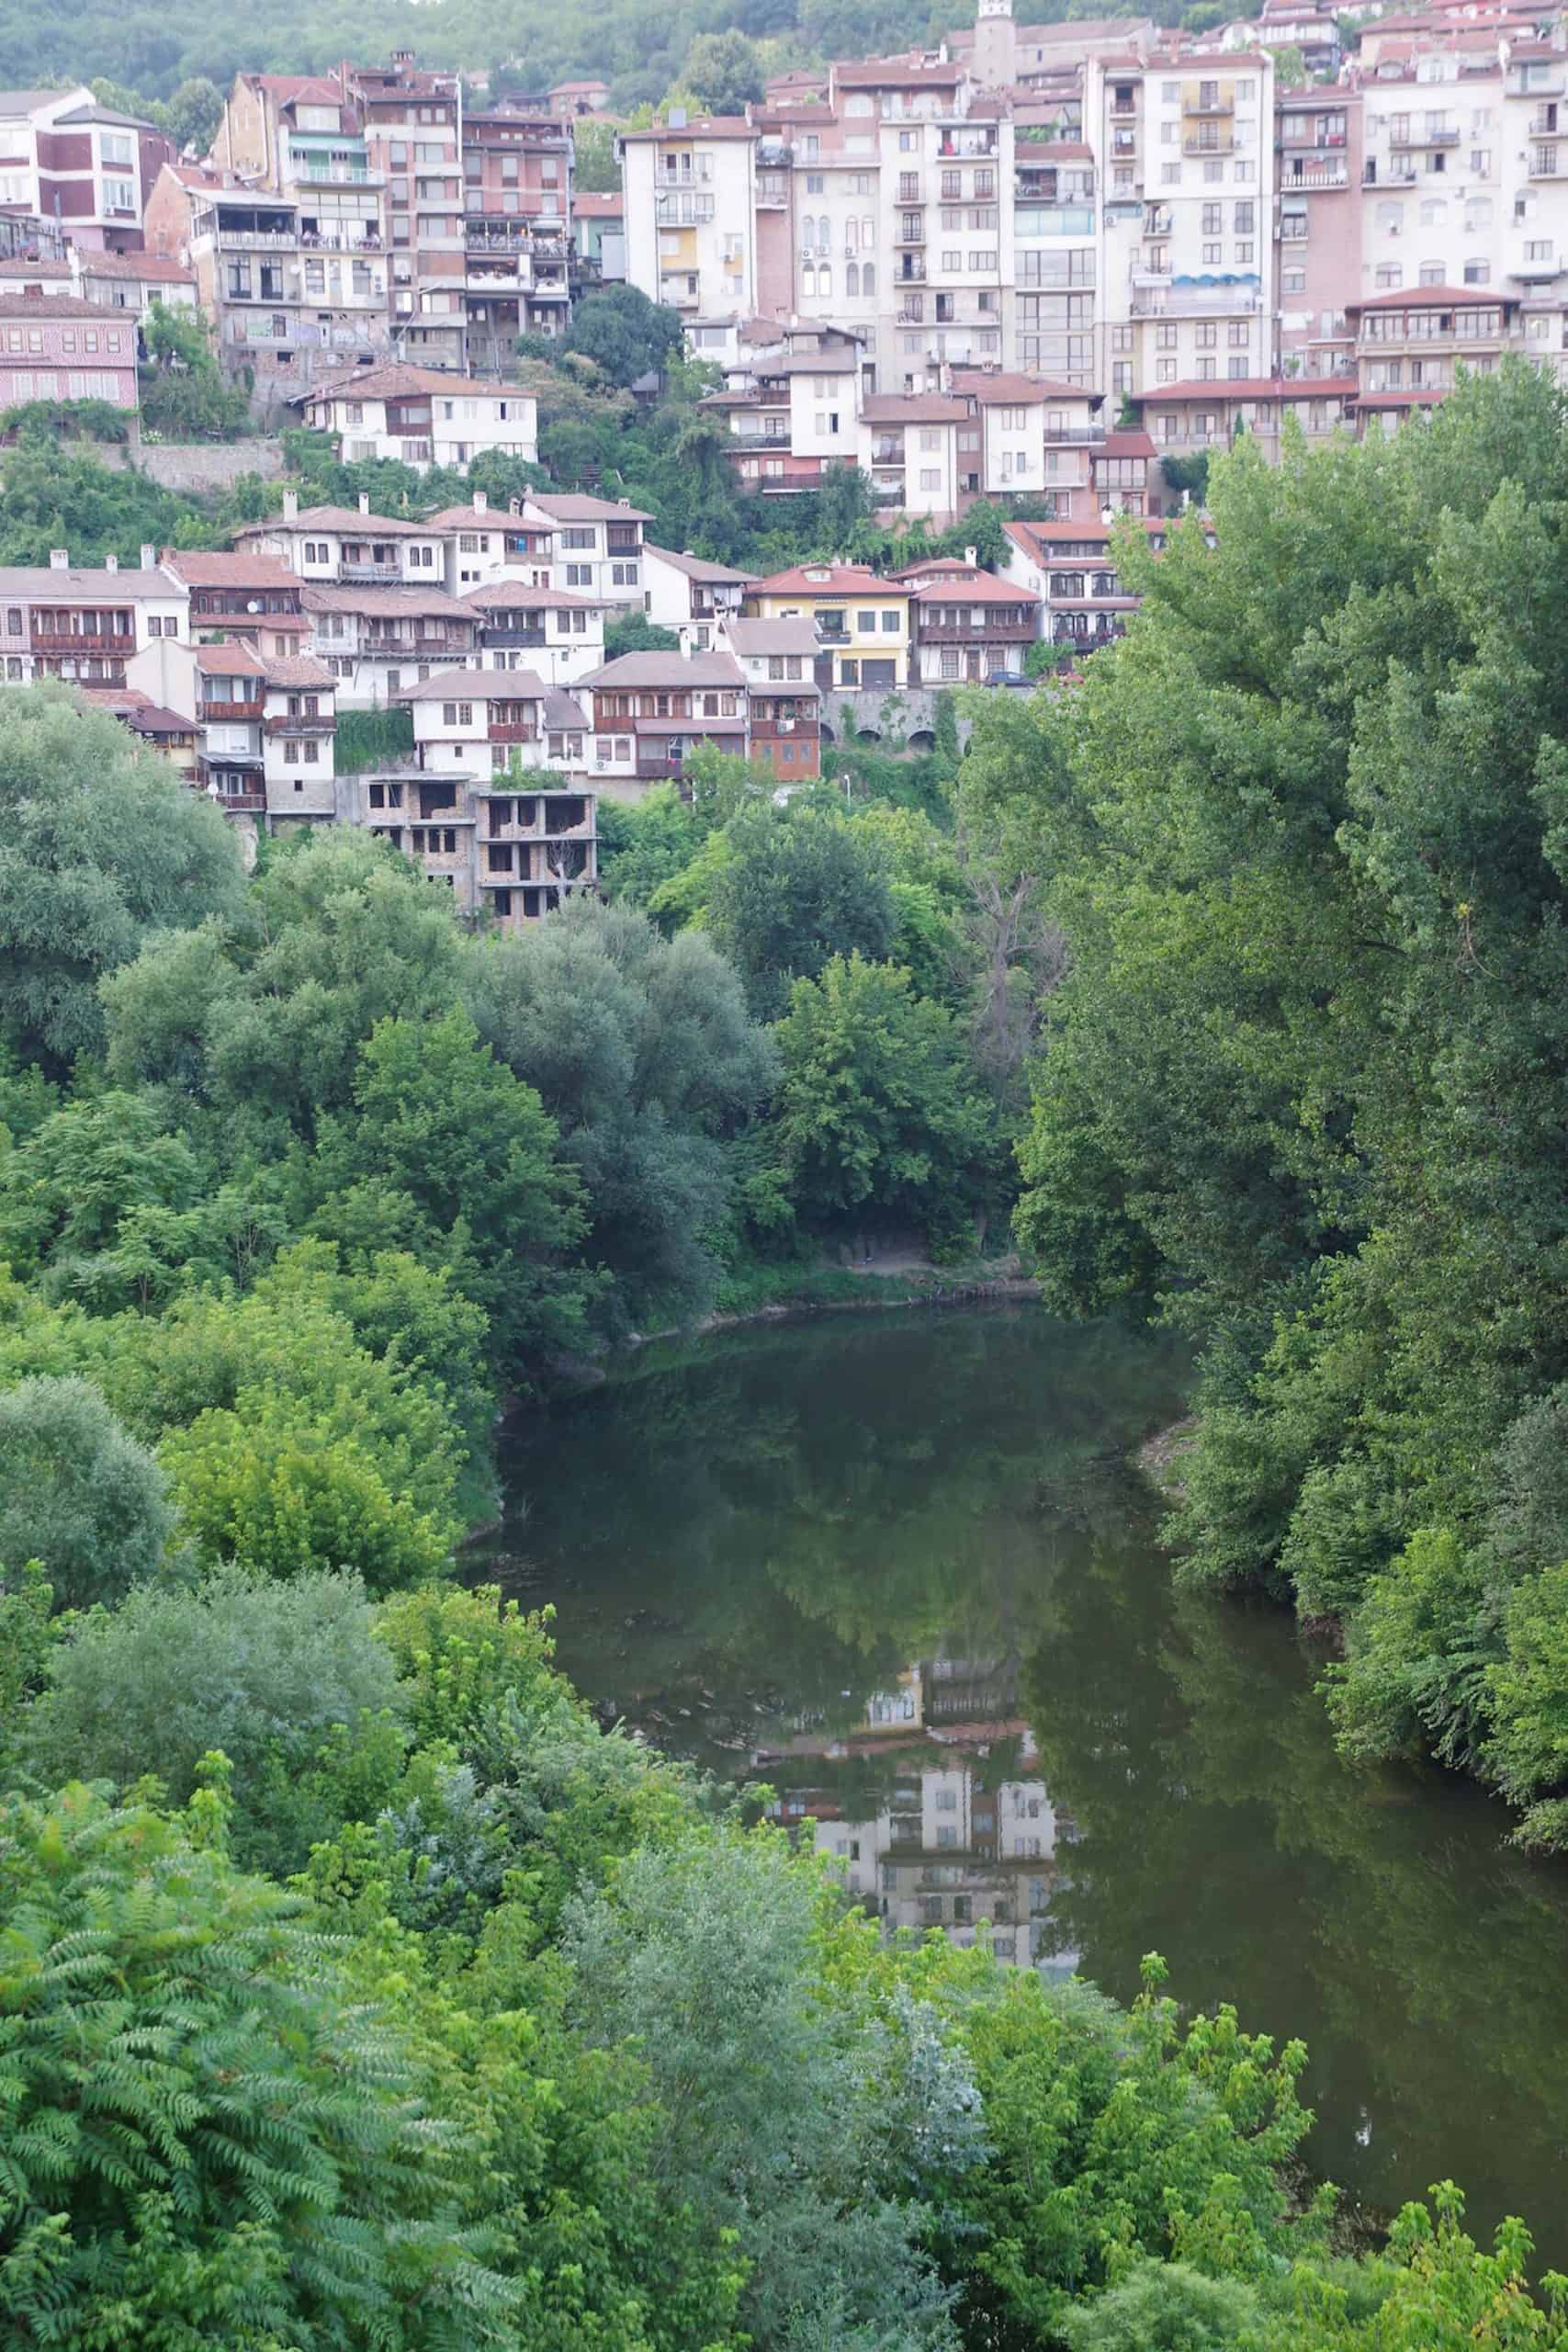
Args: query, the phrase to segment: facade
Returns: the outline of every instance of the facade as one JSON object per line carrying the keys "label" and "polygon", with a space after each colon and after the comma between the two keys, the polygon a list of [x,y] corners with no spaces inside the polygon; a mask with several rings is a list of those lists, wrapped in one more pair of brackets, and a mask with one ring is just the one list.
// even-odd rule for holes
{"label": "facade", "polygon": [[667,125],[621,134],[626,277],[651,300],[689,316],[750,316],[757,307],[757,130],[742,118],[692,117],[675,107]]}
{"label": "facade", "polygon": [[462,123],[464,203],[466,368],[499,370],[511,363],[519,334],[562,334],[570,318],[574,143],[570,128],[546,108],[508,106],[464,113]]}
{"label": "facade", "polygon": [[690,554],[661,548],[645,541],[643,550],[646,611],[652,623],[679,631],[683,651],[706,651],[714,644],[716,628],[728,618],[739,613],[745,594],[756,583],[756,575]]}
{"label": "facade", "polygon": [[933,564],[899,575],[910,593],[912,616],[911,683],[935,687],[1005,678],[1022,679],[1027,649],[1041,636],[1043,601],[1017,584],[978,568],[972,560]]}
{"label": "facade", "polygon": [[89,687],[119,688],[127,684],[129,664],[156,640],[189,639],[189,589],[157,562],[153,548],[143,547],[139,568],[73,569],[67,550],[53,550],[49,568],[0,568],[0,674],[6,684],[26,684],[49,675]]}
{"label": "facade", "polygon": [[1344,428],[1355,429],[1358,394],[1355,374],[1324,379],[1279,376],[1246,381],[1173,384],[1138,401],[1157,450],[1179,456],[1232,445],[1241,431],[1253,435],[1269,457],[1277,457],[1286,418],[1294,418],[1312,445]]}
{"label": "facade", "polygon": [[550,687],[570,688],[604,663],[605,621],[612,608],[606,600],[499,576],[484,585],[468,590],[462,599],[478,621],[479,666],[488,671],[532,670]]}
{"label": "facade", "polygon": [[318,584],[440,585],[445,574],[446,548],[442,535],[431,526],[371,514],[368,494],[362,494],[357,510],[322,504],[300,509],[297,492],[285,490],[281,514],[234,532],[236,542],[243,550],[277,560],[300,581]]}
{"label": "facade", "polygon": [[194,273],[175,260],[147,253],[86,252],[73,246],[70,261],[74,280],[71,289],[85,300],[102,308],[127,310],[143,325],[155,301],[170,311],[191,313],[197,308]]}
{"label": "facade", "polygon": [[300,591],[311,652],[336,680],[339,704],[344,708],[381,707],[407,695],[431,675],[478,659],[479,616],[467,605],[436,586],[354,584],[311,585]]}
{"label": "facade", "polygon": [[77,688],[77,698],[85,707],[102,710],[116,718],[173,768],[181,781],[196,789],[199,732],[193,718],[153,702],[146,694],[134,687],[88,686]]}
{"label": "facade", "polygon": [[135,322],[121,311],[72,297],[34,293],[28,286],[0,280],[0,410],[38,401],[100,401],[134,417],[139,406],[137,369],[138,333]]}
{"label": "facade", "polygon": [[[1127,617],[1137,607],[1137,597],[1124,591],[1115,566],[1109,525],[1089,522],[1012,523],[1004,526],[1012,551],[1001,577],[1040,601],[1040,635],[1067,651],[1092,652],[1124,633]],[[1152,546],[1164,544],[1163,528],[1157,524],[1145,523]]]}
{"label": "facade", "polygon": [[190,552],[164,550],[163,569],[189,592],[189,635],[196,640],[239,639],[248,642],[260,656],[282,657],[299,652],[310,628],[301,605],[300,583],[276,559],[249,553]]}
{"label": "facade", "polygon": [[85,86],[63,89],[0,91],[0,205],[56,223],[80,251],[130,252],[141,248],[145,199],[163,163],[174,157],[173,144],[145,123],[100,105]]}
{"label": "facade", "polygon": [[748,613],[762,619],[807,619],[814,624],[817,641],[816,680],[822,689],[900,688],[909,684],[909,593],[906,587],[854,565],[827,564],[797,567],[759,582],[747,599]]}
{"label": "facade", "polygon": [[510,385],[479,382],[400,363],[361,369],[312,388],[299,399],[307,424],[335,435],[345,463],[370,458],[393,458],[423,472],[435,466],[465,470],[473,457],[490,451],[536,462],[536,402]]}
{"label": "facade", "polygon": [[817,651],[815,625],[806,619],[767,620],[728,617],[716,624],[716,647],[735,658],[745,679],[748,700],[749,755],[753,764],[769,764],[782,786],[814,781],[820,776],[820,690],[814,678]]}
{"label": "facade", "polygon": [[525,523],[520,502],[514,501],[507,511],[491,508],[484,492],[475,492],[467,506],[444,509],[427,518],[427,527],[439,533],[443,541],[446,584],[452,594],[464,594],[472,587],[495,579],[510,576],[537,586],[548,585],[552,577],[554,526],[541,516]]}
{"label": "facade", "polygon": [[734,655],[716,651],[702,654],[637,653],[622,656],[582,678],[580,692],[591,701],[590,769],[596,791],[613,798],[636,800],[660,783],[680,783],[688,753],[705,741],[726,753],[744,757],[748,749],[746,679]]}
{"label": "facade", "polygon": [[624,198],[618,191],[579,191],[572,198],[573,250],[578,283],[582,290],[626,281],[626,268]]}
{"label": "facade", "polygon": [[522,502],[521,522],[527,526],[552,534],[552,584],[578,594],[600,597],[610,604],[643,607],[645,594],[642,560],[645,525],[652,518],[624,501],[607,501],[580,493],[531,493]]}

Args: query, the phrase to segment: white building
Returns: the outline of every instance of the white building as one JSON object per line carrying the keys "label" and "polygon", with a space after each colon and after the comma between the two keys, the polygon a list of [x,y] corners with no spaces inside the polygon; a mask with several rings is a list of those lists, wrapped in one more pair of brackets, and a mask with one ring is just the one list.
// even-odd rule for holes
{"label": "white building", "polygon": [[362,494],[357,510],[327,504],[300,509],[297,492],[285,490],[281,514],[235,531],[236,543],[257,553],[277,556],[299,579],[318,584],[442,585],[446,547],[434,526],[371,514],[368,494]]}
{"label": "white building", "polygon": [[306,586],[299,594],[310,628],[310,650],[337,680],[340,707],[351,708],[378,707],[405,695],[421,682],[460,662],[478,661],[478,616],[467,605],[436,587],[343,584]]}
{"label": "white building", "polygon": [[646,610],[651,622],[679,631],[683,652],[708,650],[716,627],[739,611],[747,589],[755,584],[757,575],[683,552],[663,549],[645,541],[643,552]]}
{"label": "white building", "polygon": [[466,592],[462,599],[479,620],[479,666],[488,671],[533,671],[550,687],[568,688],[604,663],[605,619],[614,608],[607,600],[504,577],[500,577]]}
{"label": "white building", "polygon": [[309,390],[299,401],[308,424],[336,435],[344,462],[389,457],[423,472],[434,465],[465,471],[473,458],[491,451],[536,462],[536,401],[513,386],[477,382],[432,370],[394,363],[364,368]]}
{"label": "white building", "polygon": [[523,502],[521,522],[550,531],[553,542],[551,584],[569,591],[641,609],[645,601],[642,560],[645,525],[652,518],[624,501],[610,502],[581,493],[530,494]]}
{"label": "white building", "polygon": [[690,318],[724,319],[750,315],[757,307],[756,197],[758,133],[743,118],[686,117],[676,107],[666,124],[621,134],[626,277],[650,299]]}

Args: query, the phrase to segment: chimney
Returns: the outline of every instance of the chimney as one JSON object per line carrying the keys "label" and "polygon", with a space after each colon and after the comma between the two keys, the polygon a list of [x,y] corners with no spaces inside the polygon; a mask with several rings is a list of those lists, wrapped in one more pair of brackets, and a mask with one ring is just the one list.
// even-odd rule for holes
{"label": "chimney", "polygon": [[520,498],[514,497],[509,501],[509,513],[514,516],[520,516],[522,513],[522,502]]}
{"label": "chimney", "polygon": [[297,492],[286,489],[283,493],[282,505],[282,518],[286,523],[293,521],[297,518],[299,510],[299,499]]}
{"label": "chimney", "polygon": [[964,551],[965,565],[971,569],[977,568],[977,548],[973,546],[967,546]]}
{"label": "chimney", "polygon": [[69,550],[63,548],[51,548],[49,560],[50,569],[57,571],[67,571],[70,567]]}
{"label": "chimney", "polygon": [[112,552],[106,554],[104,560],[104,570],[110,572],[117,572],[118,569],[118,555]]}
{"label": "chimney", "polygon": [[630,501],[628,497],[623,496],[618,498],[616,503],[623,508],[629,508],[630,504]]}
{"label": "chimney", "polygon": [[484,515],[488,509],[488,494],[480,491],[475,491],[472,494],[472,509],[476,515]]}
{"label": "chimney", "polygon": [[151,543],[141,543],[139,551],[140,568],[146,572],[157,568],[156,548]]}
{"label": "chimney", "polygon": [[358,511],[362,515],[368,516],[370,510],[370,500],[368,492],[360,492],[358,498]]}

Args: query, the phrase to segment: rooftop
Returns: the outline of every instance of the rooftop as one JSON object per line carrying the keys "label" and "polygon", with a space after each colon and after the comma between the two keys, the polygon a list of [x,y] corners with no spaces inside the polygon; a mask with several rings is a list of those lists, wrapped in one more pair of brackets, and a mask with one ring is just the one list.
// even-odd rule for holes
{"label": "rooftop", "polygon": [[653,517],[626,503],[604,500],[582,493],[543,494],[529,492],[525,502],[526,509],[538,511],[555,522],[649,522]]}
{"label": "rooftop", "polygon": [[694,556],[688,551],[676,552],[645,541],[645,552],[663,562],[697,582],[710,584],[750,584],[760,575]]}
{"label": "rooftop", "polygon": [[615,600],[502,578],[463,592],[462,602],[477,610],[538,611],[558,609],[607,610]]}
{"label": "rooftop", "polygon": [[848,564],[794,566],[756,583],[758,594],[804,594],[827,595],[872,594],[900,596],[908,594],[896,582],[884,580],[866,567]]}
{"label": "rooftop", "polygon": [[194,285],[194,273],[174,258],[144,252],[121,254],[96,252],[80,254],[81,273],[85,277],[108,277],[134,281]]}
{"label": "rooftop", "polygon": [[267,685],[279,688],[297,689],[300,688],[335,692],[337,683],[332,672],[321,662],[310,656],[302,654],[288,656],[267,656],[263,664]]}
{"label": "rooftop", "polygon": [[804,616],[771,619],[729,619],[725,624],[725,635],[738,655],[751,658],[772,655],[814,657],[818,650],[815,624]]}
{"label": "rooftop", "polygon": [[543,701],[547,690],[536,673],[527,670],[487,670],[452,669],[434,673],[414,685],[401,690],[396,699],[404,702],[421,702],[516,700]]}
{"label": "rooftop", "polygon": [[608,691],[619,688],[742,687],[746,682],[738,662],[730,655],[709,652],[684,656],[677,652],[642,652],[624,654],[586,674],[578,684]]}
{"label": "rooftop", "polygon": [[281,512],[262,521],[239,527],[232,535],[238,541],[284,531],[317,529],[396,537],[431,536],[431,526],[330,504],[298,509],[291,516]]}
{"label": "rooftop", "polygon": [[300,582],[278,558],[231,551],[186,551],[164,548],[161,559],[165,568],[190,587],[275,589],[298,594]]}
{"label": "rooftop", "polygon": [[402,362],[389,362],[378,366],[356,368],[333,379],[319,383],[296,398],[304,407],[339,398],[381,400],[434,395],[521,400],[532,398],[513,385],[480,382],[441,371],[418,368]]}
{"label": "rooftop", "polygon": [[476,617],[470,606],[434,586],[321,585],[307,583],[301,588],[301,601],[307,613],[357,613],[381,616],[419,616],[452,618],[472,623]]}

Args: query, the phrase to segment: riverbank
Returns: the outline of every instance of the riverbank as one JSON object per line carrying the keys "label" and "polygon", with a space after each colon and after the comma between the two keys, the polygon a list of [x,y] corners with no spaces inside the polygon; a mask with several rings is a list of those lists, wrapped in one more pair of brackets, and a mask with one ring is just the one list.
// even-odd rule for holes
{"label": "riverbank", "polygon": [[[979,1304],[990,1300],[1036,1301],[1040,1295],[1038,1283],[1022,1272],[1017,1255],[979,1258],[942,1268],[914,1253],[892,1252],[855,1265],[758,1267],[730,1277],[721,1285],[716,1308],[694,1328],[700,1332],[718,1331],[796,1315]],[[637,1334],[638,1341],[674,1333]]]}

